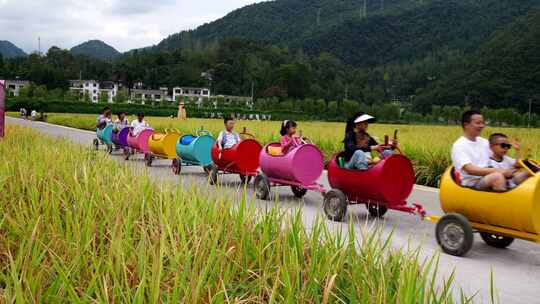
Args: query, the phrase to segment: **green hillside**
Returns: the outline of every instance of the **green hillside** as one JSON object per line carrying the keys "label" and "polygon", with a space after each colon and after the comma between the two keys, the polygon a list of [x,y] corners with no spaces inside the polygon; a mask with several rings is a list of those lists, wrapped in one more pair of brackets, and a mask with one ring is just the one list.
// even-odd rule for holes
{"label": "green hillside", "polygon": [[22,50],[9,41],[1,40],[0,41],[0,56],[1,54],[3,58],[11,58],[22,57],[26,56],[26,53]]}
{"label": "green hillside", "polygon": [[117,50],[102,41],[98,40],[91,40],[74,47],[70,50],[73,55],[85,55],[93,58],[107,60],[113,59],[117,58],[120,54]]}

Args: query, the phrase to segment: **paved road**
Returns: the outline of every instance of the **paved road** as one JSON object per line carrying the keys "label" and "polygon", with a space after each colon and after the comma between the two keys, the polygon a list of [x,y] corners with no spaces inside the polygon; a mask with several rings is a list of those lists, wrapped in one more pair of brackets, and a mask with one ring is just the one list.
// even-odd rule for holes
{"label": "paved road", "polygon": [[[495,283],[500,303],[540,303],[540,245],[518,240],[507,249],[501,250],[489,247],[482,242],[479,237],[475,237],[475,242],[472,250],[466,257],[458,258],[441,253],[434,237],[434,224],[410,215],[391,211],[381,220],[368,219],[364,206],[354,206],[349,209],[358,236],[362,230],[380,226],[386,234],[393,232],[393,247],[422,246],[422,257],[429,257],[440,252],[440,272],[447,277],[455,269],[457,286],[462,288],[467,295],[476,294],[475,303],[489,303],[489,290],[490,272],[493,271]],[[147,171],[154,179],[170,181],[187,185],[196,183],[201,187],[208,187],[206,175],[198,167],[184,168],[180,177],[173,175],[169,167],[170,161],[157,160],[151,168],[146,168],[140,156],[125,162],[119,154],[111,156],[120,162],[131,166],[138,171]],[[282,188],[276,195],[276,200],[268,202],[254,200],[255,206],[262,208],[278,204],[283,208],[294,210],[301,207],[303,219],[308,229],[316,218],[322,215],[322,195],[310,192],[301,200],[293,198],[290,190]],[[7,118],[8,124],[17,124],[32,127],[48,135],[67,138],[77,143],[89,146],[95,136],[94,132],[84,131],[38,122],[31,122],[13,118]],[[417,186],[408,200],[422,203],[430,215],[442,215],[438,199],[438,190]],[[242,188],[237,176],[220,176],[221,190],[232,195],[240,195]],[[347,223],[335,223],[326,221],[332,229],[347,229]],[[328,188],[326,173],[321,177],[320,182]],[[254,195],[249,188],[248,196]]]}

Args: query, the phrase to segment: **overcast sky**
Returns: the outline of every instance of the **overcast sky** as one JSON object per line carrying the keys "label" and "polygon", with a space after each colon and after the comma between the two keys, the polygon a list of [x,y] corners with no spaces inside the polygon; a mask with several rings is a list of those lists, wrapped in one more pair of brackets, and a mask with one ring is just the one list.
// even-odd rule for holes
{"label": "overcast sky", "polygon": [[202,24],[222,17],[231,11],[249,4],[262,1],[250,0],[92,0],[0,0],[0,40],[9,40],[28,53],[38,49],[38,36],[41,37],[41,48],[43,52],[53,45],[68,49],[87,40],[96,39],[102,40],[122,52],[135,48],[153,45],[169,35],[187,29],[192,29]]}

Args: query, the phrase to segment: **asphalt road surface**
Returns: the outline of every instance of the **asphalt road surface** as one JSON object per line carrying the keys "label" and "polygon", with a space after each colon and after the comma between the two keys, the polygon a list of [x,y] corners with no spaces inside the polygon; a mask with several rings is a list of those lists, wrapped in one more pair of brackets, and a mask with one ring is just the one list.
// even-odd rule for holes
{"label": "asphalt road surface", "polygon": [[[540,244],[517,240],[507,249],[498,249],[486,246],[477,234],[473,248],[466,257],[454,257],[442,253],[437,244],[434,233],[435,224],[422,220],[416,216],[390,210],[381,221],[368,218],[365,206],[351,206],[348,211],[351,216],[358,236],[362,230],[381,226],[385,234],[393,233],[392,242],[393,247],[422,247],[422,257],[428,258],[436,254],[440,254],[440,275],[444,277],[455,271],[455,285],[469,295],[475,294],[474,303],[490,303],[490,278],[493,273],[498,303],[540,303]],[[172,175],[169,160],[156,160],[150,169],[145,166],[141,156],[134,157],[128,161],[124,161],[121,155],[112,155],[118,162],[131,166],[136,171],[145,171],[158,182],[162,180],[189,185],[196,184],[200,187],[209,187],[206,176],[200,167],[184,167],[180,176]],[[317,217],[324,217],[322,209],[322,195],[310,191],[303,199],[295,199],[289,188],[280,188],[275,192],[273,201],[263,201],[255,200],[250,184],[247,197],[253,198],[254,205],[259,208],[266,208],[277,204],[282,208],[293,210],[301,208],[306,228],[310,227]],[[66,138],[89,147],[96,133],[38,122],[32,122],[14,118],[7,118],[7,123],[22,125],[34,128],[47,135]],[[442,215],[439,202],[437,189],[416,186],[408,201],[417,202],[423,205],[429,215]],[[219,176],[220,190],[233,194],[242,193],[243,185],[236,175]],[[338,223],[326,221],[330,228],[347,230],[348,222]],[[329,189],[325,171],[319,182]]]}

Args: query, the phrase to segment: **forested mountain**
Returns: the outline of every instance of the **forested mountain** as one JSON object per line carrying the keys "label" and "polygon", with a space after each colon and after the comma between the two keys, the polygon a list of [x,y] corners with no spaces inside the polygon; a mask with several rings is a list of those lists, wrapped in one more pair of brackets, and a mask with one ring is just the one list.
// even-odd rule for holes
{"label": "forested mountain", "polygon": [[527,110],[529,98],[538,103],[540,102],[540,9],[535,9],[525,16],[518,19],[506,28],[496,32],[488,42],[483,45],[471,56],[463,60],[454,62],[445,69],[446,73],[441,73],[441,78],[433,82],[423,91],[417,103],[429,106],[435,102],[439,104],[464,104],[460,101],[464,101],[471,105],[479,104],[500,107],[512,107]]}
{"label": "forested mountain", "polygon": [[497,0],[306,0],[278,0],[255,4],[236,10],[223,18],[192,30],[172,35],[158,44],[155,49],[168,50],[184,47],[198,49],[225,38],[235,37],[266,42],[305,51],[309,54],[318,54],[322,52],[331,52],[346,63],[356,66],[370,66],[416,60],[432,53],[445,50],[473,50],[488,39],[495,30],[502,28],[520,16],[525,15],[530,8],[540,4],[540,0],[503,1]]}
{"label": "forested mountain", "polygon": [[120,54],[117,50],[102,41],[98,40],[90,40],[74,47],[70,50],[72,54],[77,55],[85,55],[93,58],[107,60],[113,59],[117,58]]}
{"label": "forested mountain", "polygon": [[26,56],[26,53],[22,50],[9,41],[1,40],[0,41],[0,55],[4,58],[11,58],[22,57]]}

